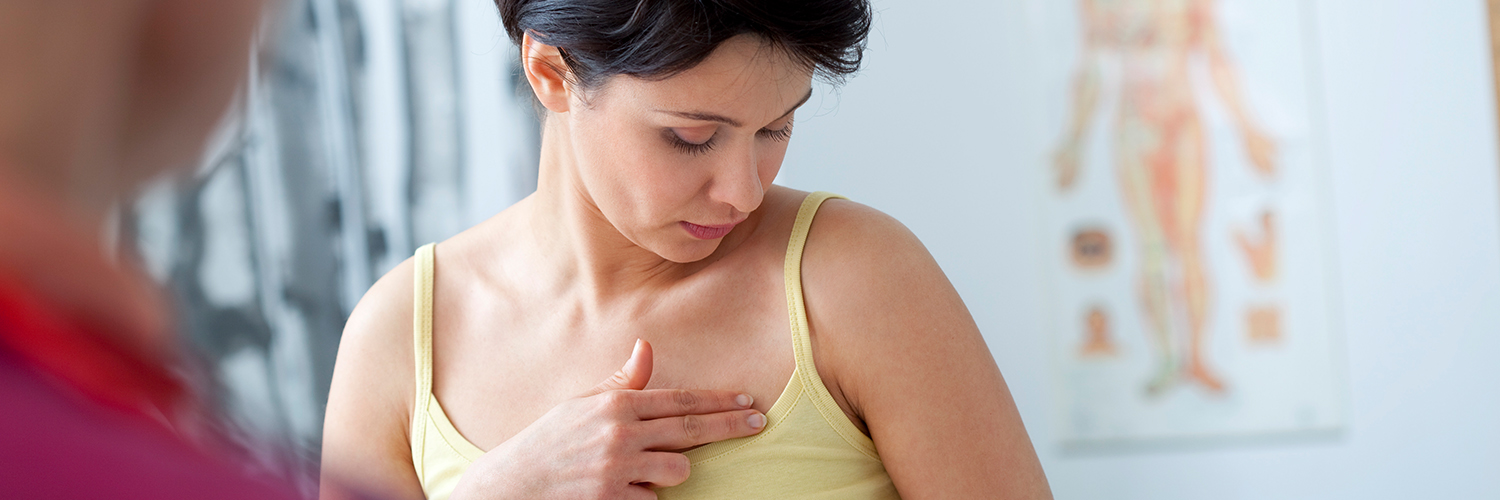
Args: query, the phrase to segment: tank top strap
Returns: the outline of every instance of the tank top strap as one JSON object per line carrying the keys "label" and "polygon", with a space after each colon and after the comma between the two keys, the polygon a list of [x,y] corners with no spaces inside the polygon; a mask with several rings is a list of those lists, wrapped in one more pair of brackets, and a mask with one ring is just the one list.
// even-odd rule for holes
{"label": "tank top strap", "polygon": [[804,300],[801,275],[802,256],[813,220],[819,208],[826,200],[835,198],[846,199],[842,196],[826,192],[813,192],[805,198],[798,212],[789,241],[785,262],[784,275],[797,373],[803,386],[808,389],[812,400],[826,421],[833,425],[836,430],[852,443],[868,441],[851,423],[829,393],[818,372],[813,357],[809,324]]}
{"label": "tank top strap", "polygon": [[413,308],[414,327],[415,403],[412,411],[413,415],[411,440],[414,464],[420,481],[426,481],[422,476],[428,413],[427,409],[431,400],[432,371],[432,327],[435,260],[435,243],[430,243],[419,248],[415,254]]}

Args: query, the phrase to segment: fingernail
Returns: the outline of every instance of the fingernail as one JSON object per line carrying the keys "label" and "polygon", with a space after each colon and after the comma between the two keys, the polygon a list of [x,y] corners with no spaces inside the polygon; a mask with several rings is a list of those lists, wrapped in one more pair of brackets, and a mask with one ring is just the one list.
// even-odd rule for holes
{"label": "fingernail", "polygon": [[738,405],[742,407],[750,407],[753,402],[753,398],[750,396],[745,394],[741,394],[737,396],[735,400]]}
{"label": "fingernail", "polygon": [[747,420],[748,424],[753,428],[758,429],[762,428],[765,424],[765,416],[759,413],[754,413],[749,416]]}

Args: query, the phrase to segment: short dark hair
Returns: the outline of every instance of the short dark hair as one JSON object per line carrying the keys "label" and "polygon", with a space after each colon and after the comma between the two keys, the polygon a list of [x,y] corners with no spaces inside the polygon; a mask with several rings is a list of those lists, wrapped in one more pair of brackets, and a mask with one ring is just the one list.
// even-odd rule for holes
{"label": "short dark hair", "polygon": [[558,48],[574,82],[586,89],[596,87],[609,77],[621,74],[650,79],[666,78],[698,65],[724,41],[741,34],[755,34],[812,72],[836,83],[859,70],[871,22],[870,0],[495,0],[509,37],[519,45],[526,33],[541,42]]}

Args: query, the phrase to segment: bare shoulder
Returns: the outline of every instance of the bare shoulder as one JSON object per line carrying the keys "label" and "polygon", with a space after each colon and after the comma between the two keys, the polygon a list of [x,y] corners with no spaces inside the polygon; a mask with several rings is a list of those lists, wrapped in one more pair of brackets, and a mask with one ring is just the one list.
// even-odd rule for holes
{"label": "bare shoulder", "polygon": [[[380,382],[399,387],[379,387],[383,389],[398,389],[406,412],[415,396],[406,397],[415,391],[414,324],[414,310],[416,258],[410,257],[383,275],[361,298],[348,319],[340,345],[337,365],[342,366],[347,362],[351,369],[374,368],[379,370],[379,374],[359,375],[360,381]],[[441,293],[445,287],[460,287],[465,278],[482,270],[474,264],[476,254],[492,257],[498,245],[491,242],[505,240],[495,237],[494,219],[468,229],[435,245],[435,261],[437,276],[434,280],[434,296],[446,298],[432,306],[438,308],[465,297],[463,293]]]}
{"label": "bare shoulder", "polygon": [[[386,274],[371,287],[352,311],[341,339],[337,364],[341,367],[347,364],[352,371],[349,375],[359,377],[362,387],[369,388],[371,382],[380,383],[382,389],[415,389],[413,338],[414,259],[408,259]],[[399,385],[402,387],[383,387],[386,385]],[[363,369],[374,369],[370,373]]]}
{"label": "bare shoulder", "polygon": [[839,403],[862,420],[899,492],[907,498],[964,498],[986,496],[1009,498],[1050,498],[1046,480],[1002,376],[968,309],[934,258],[912,232],[895,219],[869,207],[849,201],[831,200],[822,207],[813,223],[802,265],[805,301],[819,372]]}
{"label": "bare shoulder", "polygon": [[892,217],[855,201],[833,199],[824,203],[813,220],[802,260],[802,285],[818,369],[830,392],[849,414],[857,416],[856,423],[874,426],[872,409],[877,393],[894,387],[878,379],[883,373],[910,369],[913,359],[942,357],[941,352],[921,353],[938,347],[929,342],[937,324],[941,326],[941,335],[962,335],[971,349],[983,343],[962,301],[934,259],[910,229]]}
{"label": "bare shoulder", "polygon": [[912,257],[931,262],[931,256],[915,235],[903,224],[894,218],[878,210],[860,203],[844,199],[831,199],[824,202],[814,219],[803,259],[824,264],[836,264],[840,262],[849,262],[850,258],[872,264],[875,260],[902,261]]}
{"label": "bare shoulder", "polygon": [[325,478],[331,477],[354,484],[375,485],[386,491],[411,492],[413,487],[420,491],[410,459],[409,432],[415,391],[413,333],[414,260],[408,259],[381,278],[362,298],[351,314],[341,338],[325,419],[322,461]]}
{"label": "bare shoulder", "polygon": [[[947,312],[967,319],[968,312],[936,261],[914,233],[894,218],[871,207],[850,200],[833,199],[824,203],[814,218],[803,257],[803,283],[809,309],[817,308],[819,313],[808,313],[831,321],[820,325],[832,334],[847,329],[839,327],[854,321],[912,310],[914,306],[936,302],[951,309]],[[866,329],[862,336],[916,334],[910,330],[899,328]]]}

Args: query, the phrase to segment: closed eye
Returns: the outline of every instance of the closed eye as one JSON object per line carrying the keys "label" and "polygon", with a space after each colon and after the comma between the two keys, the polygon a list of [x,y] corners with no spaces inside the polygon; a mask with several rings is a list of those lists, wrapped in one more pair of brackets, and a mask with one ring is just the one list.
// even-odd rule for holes
{"label": "closed eye", "polygon": [[[711,152],[716,144],[717,133],[703,143],[695,143],[685,140],[675,132],[669,129],[664,134],[665,138],[675,149],[694,156],[700,156]],[[779,129],[762,129],[757,132],[757,136],[779,142],[784,142],[788,141],[792,133],[794,122],[790,119],[786,125]]]}
{"label": "closed eye", "polygon": [[667,141],[676,149],[694,156],[699,156],[712,151],[715,145],[715,139],[717,135],[711,137],[706,141],[702,143],[695,143],[689,142],[683,139],[676,133],[668,129],[665,134]]}
{"label": "closed eye", "polygon": [[789,120],[787,124],[780,129],[773,130],[763,129],[758,131],[757,135],[779,142],[784,142],[789,139],[793,128],[793,121]]}

